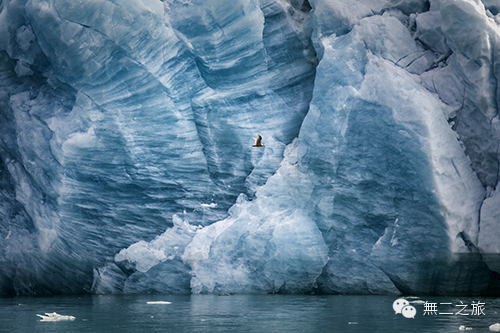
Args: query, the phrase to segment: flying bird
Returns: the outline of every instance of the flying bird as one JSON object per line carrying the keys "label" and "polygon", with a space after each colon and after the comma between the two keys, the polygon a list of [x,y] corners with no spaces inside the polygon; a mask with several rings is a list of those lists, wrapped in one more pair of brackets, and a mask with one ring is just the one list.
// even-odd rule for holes
{"label": "flying bird", "polygon": [[261,143],[262,139],[261,135],[259,134],[257,134],[257,139],[254,138],[255,142],[255,145],[251,146],[254,147],[263,147],[265,146]]}

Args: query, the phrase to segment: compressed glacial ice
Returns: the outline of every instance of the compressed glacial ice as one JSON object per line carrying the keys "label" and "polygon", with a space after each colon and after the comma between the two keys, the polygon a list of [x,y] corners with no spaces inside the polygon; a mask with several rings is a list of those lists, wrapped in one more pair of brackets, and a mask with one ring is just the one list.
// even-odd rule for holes
{"label": "compressed glacial ice", "polygon": [[[190,0],[101,0],[77,2],[65,0],[7,0],[0,4],[0,269],[0,295],[63,293],[404,293],[494,295],[498,294],[500,195],[497,188],[499,176],[498,53],[500,49],[499,6],[492,0],[358,0],[347,3],[336,0]],[[251,147],[258,133],[265,147]]]}

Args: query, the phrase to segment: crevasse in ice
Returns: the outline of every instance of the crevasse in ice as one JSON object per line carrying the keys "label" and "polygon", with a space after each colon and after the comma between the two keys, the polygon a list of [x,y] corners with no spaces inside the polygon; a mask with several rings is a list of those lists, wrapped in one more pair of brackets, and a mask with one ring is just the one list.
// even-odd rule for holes
{"label": "crevasse in ice", "polygon": [[[117,1],[11,0],[0,4],[0,162],[0,294],[69,293],[132,293],[153,292],[176,293],[392,293],[495,294],[498,289],[500,196],[497,190],[499,172],[498,65],[500,8],[492,1],[458,0],[339,1],[335,0],[240,0],[236,1],[126,0]],[[257,133],[262,135],[265,148],[251,148]]]}

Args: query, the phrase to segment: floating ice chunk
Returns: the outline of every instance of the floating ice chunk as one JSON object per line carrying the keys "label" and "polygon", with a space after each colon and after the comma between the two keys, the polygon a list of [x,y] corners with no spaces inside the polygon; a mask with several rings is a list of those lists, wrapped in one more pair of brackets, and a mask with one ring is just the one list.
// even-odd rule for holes
{"label": "floating ice chunk", "polygon": [[416,304],[425,304],[426,302],[422,300],[416,300],[414,301],[409,301],[409,303]]}
{"label": "floating ice chunk", "polygon": [[489,330],[491,331],[500,332],[500,323],[495,323],[497,324],[493,324],[489,326]]}
{"label": "floating ice chunk", "polygon": [[55,312],[51,313],[45,313],[45,315],[36,314],[42,319],[39,321],[48,321],[52,322],[65,321],[72,321],[76,319],[74,316],[68,315],[62,315],[58,314]]}
{"label": "floating ice chunk", "polygon": [[148,301],[147,304],[152,305],[157,305],[172,304],[172,302],[164,301]]}
{"label": "floating ice chunk", "polygon": [[204,208],[213,208],[217,206],[217,203],[203,204],[202,202],[201,206]]}

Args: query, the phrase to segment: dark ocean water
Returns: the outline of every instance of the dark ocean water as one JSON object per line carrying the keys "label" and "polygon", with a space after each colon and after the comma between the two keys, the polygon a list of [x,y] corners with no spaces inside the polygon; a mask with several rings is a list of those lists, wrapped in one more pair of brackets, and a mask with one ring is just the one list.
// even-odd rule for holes
{"label": "dark ocean water", "polygon": [[[398,297],[388,296],[316,296],[294,295],[231,295],[227,296],[207,295],[86,295],[78,296],[22,297],[0,298],[0,332],[206,332],[412,332],[490,332],[489,326],[500,321],[500,298],[468,297],[431,297],[405,298],[416,311],[415,318],[407,318],[400,314],[395,314],[393,304]],[[46,322],[36,315],[54,312],[61,315],[70,315],[76,318],[71,321]],[[164,301],[170,304],[147,304],[153,301]]]}

